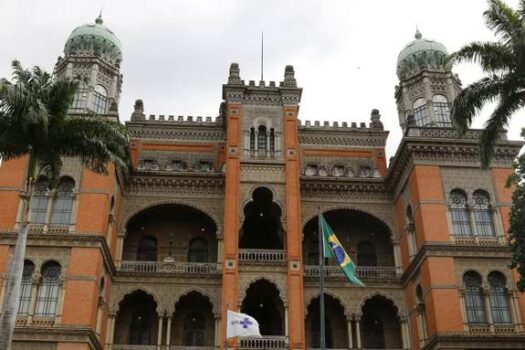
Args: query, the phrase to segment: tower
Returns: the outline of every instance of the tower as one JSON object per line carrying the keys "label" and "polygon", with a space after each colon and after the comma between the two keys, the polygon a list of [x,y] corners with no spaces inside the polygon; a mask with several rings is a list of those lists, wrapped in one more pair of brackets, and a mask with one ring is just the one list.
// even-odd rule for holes
{"label": "tower", "polygon": [[117,113],[122,81],[122,76],[120,72],[120,64],[122,60],[121,43],[114,33],[104,25],[101,14],[96,19],[94,24],[85,24],[74,29],[67,39],[64,49],[64,57],[59,57],[53,73],[58,77],[80,78],[81,83],[71,106],[70,112],[76,114],[90,112],[105,115]]}
{"label": "tower", "polygon": [[396,86],[395,96],[397,105],[400,124],[404,131],[407,126],[409,116],[413,116],[415,125],[425,127],[451,127],[450,112],[451,103],[459,93],[461,86],[459,79],[451,70],[451,64],[447,61],[448,52],[444,45],[435,41],[423,38],[422,34],[417,30],[413,41],[406,45],[398,56],[396,73],[399,79],[399,86]]}

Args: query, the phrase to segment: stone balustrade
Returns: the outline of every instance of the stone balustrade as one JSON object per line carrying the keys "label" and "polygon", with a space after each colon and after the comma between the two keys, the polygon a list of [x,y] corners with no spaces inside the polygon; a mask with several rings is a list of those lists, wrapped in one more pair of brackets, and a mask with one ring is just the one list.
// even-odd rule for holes
{"label": "stone balustrade", "polygon": [[270,249],[240,249],[239,254],[239,261],[267,263],[270,262],[276,263],[285,262],[286,260],[286,255],[284,250]]}
{"label": "stone balustrade", "polygon": [[157,346],[155,345],[138,345],[120,344],[116,344],[112,345],[112,350],[157,350]]}
{"label": "stone balustrade", "polygon": [[263,336],[261,337],[245,337],[240,339],[240,344],[239,349],[288,349],[288,336]]}
{"label": "stone balustrade", "polygon": [[125,272],[152,273],[166,273],[181,274],[198,275],[221,274],[221,266],[217,263],[205,263],[183,262],[171,262],[149,261],[122,261],[121,264],[120,271]]}
{"label": "stone balustrade", "polygon": [[[358,266],[356,269],[356,273],[358,278],[365,279],[391,279],[396,278],[396,268],[387,266]],[[343,272],[339,266],[324,266],[324,273],[325,277],[336,277],[343,276]],[[313,265],[306,265],[304,268],[304,273],[305,277],[320,277],[319,266]]]}

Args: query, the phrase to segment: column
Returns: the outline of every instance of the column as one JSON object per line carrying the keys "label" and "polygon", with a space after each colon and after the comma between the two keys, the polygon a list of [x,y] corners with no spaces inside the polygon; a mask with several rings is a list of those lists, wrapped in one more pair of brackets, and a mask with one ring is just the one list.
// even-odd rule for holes
{"label": "column", "polygon": [[408,322],[407,317],[402,317],[401,320],[401,330],[403,349],[410,349],[410,336],[408,328]]}
{"label": "column", "polygon": [[491,311],[489,295],[489,293],[487,290],[483,290],[484,302],[485,309],[487,317],[487,321],[490,327],[490,332],[494,332],[495,331],[494,326],[493,319]]}
{"label": "column", "polygon": [[468,331],[469,330],[467,316],[465,312],[464,295],[464,290],[461,288],[459,291],[459,295],[460,309],[464,325],[464,331]]}
{"label": "column", "polygon": [[522,320],[520,310],[517,294],[517,290],[512,290],[510,294],[510,298],[512,310],[514,315],[515,315],[516,321],[516,330],[522,332],[523,330]]}
{"label": "column", "polygon": [[39,278],[35,277],[33,277],[32,287],[31,292],[31,298],[28,313],[28,319],[26,323],[31,324],[35,310],[36,301],[37,295]]}
{"label": "column", "polygon": [[220,265],[223,261],[223,239],[222,235],[220,236],[218,236],[218,240],[217,257],[217,261]]}
{"label": "column", "polygon": [[125,236],[125,232],[122,233],[117,236],[116,252],[116,256],[115,263],[117,269],[120,269],[121,265],[123,248],[123,243]]}
{"label": "column", "polygon": [[399,240],[395,240],[393,243],[394,251],[394,257],[395,261],[396,273],[397,275],[401,275],[403,271],[402,267],[401,258],[401,251],[399,243]]}
{"label": "column", "polygon": [[171,333],[172,317],[170,313],[170,316],[167,317],[167,321],[166,336],[166,347],[168,350],[171,344]]}
{"label": "column", "polygon": [[285,336],[289,337],[289,333],[288,316],[288,307],[286,304],[284,308],[285,324]]}
{"label": "column", "polygon": [[361,340],[360,323],[361,315],[356,315],[355,317],[356,331],[356,335],[357,349],[361,349]]}
{"label": "column", "polygon": [[106,350],[111,350],[112,348],[114,337],[114,335],[115,315],[111,314],[108,317],[107,327],[106,332]]}
{"label": "column", "polygon": [[220,315],[215,315],[215,337],[214,344],[216,348],[220,348],[221,344],[220,333]]}
{"label": "column", "polygon": [[62,278],[61,283],[61,291],[60,293],[59,302],[57,306],[57,311],[55,319],[56,324],[60,324],[62,320],[63,306],[65,298],[66,290],[66,283],[64,278]]}
{"label": "column", "polygon": [[348,347],[349,349],[353,349],[354,347],[353,343],[352,328],[352,320],[351,316],[347,316],[347,324],[348,342]]}
{"label": "column", "polygon": [[[47,195],[47,206],[44,224],[42,231],[44,233],[46,233],[48,230],[48,226],[50,221],[52,208],[53,200],[54,197],[56,192],[54,191],[50,191]],[[31,215],[30,212],[29,215]]]}
{"label": "column", "polygon": [[157,349],[158,350],[162,349],[161,348],[162,340],[162,331],[164,316],[159,316],[158,329]]}

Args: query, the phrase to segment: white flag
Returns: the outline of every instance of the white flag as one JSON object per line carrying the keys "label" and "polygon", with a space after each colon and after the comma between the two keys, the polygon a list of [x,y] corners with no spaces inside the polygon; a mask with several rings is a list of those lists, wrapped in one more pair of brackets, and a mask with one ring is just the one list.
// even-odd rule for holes
{"label": "white flag", "polygon": [[244,337],[253,336],[260,337],[259,325],[257,321],[252,317],[246,314],[234,312],[230,310],[227,310],[227,338],[235,337],[237,336]]}

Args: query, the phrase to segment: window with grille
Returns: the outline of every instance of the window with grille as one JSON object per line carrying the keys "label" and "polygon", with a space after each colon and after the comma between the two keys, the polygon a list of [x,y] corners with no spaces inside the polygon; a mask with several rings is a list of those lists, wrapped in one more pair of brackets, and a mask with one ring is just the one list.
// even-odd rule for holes
{"label": "window with grille", "polygon": [[496,236],[495,228],[493,218],[492,211],[490,207],[489,195],[481,191],[477,191],[473,193],[474,203],[474,216],[476,227],[476,231],[477,235],[484,236]]}
{"label": "window with grille", "polygon": [[145,236],[140,240],[137,251],[137,261],[157,261],[157,241],[155,237],[149,236]]}
{"label": "window with grille", "polygon": [[37,298],[35,315],[41,317],[53,317],[55,316],[60,294],[60,280],[61,266],[56,262],[48,262],[43,266],[41,274],[42,276]]}
{"label": "window with grille", "polygon": [[275,149],[275,135],[274,130],[272,127],[270,130],[270,141],[269,139],[270,145],[270,151],[274,151]]}
{"label": "window with grille", "polygon": [[368,242],[362,242],[358,244],[357,251],[357,262],[358,266],[377,266],[377,257],[374,245]]}
{"label": "window with grille", "polygon": [[436,125],[439,127],[448,127],[452,126],[450,115],[449,103],[446,97],[442,95],[434,95],[433,98],[433,112],[436,119]]}
{"label": "window with grille", "polygon": [[453,228],[454,235],[463,236],[468,236],[472,235],[470,216],[467,207],[467,199],[466,195],[463,191],[459,190],[453,190],[450,194],[450,210]]}
{"label": "window with grille", "polygon": [[70,108],[71,112],[76,113],[83,112],[86,105],[87,93],[87,89],[84,87],[79,87],[76,92],[75,94]]}
{"label": "window with grille", "polygon": [[34,187],[34,191],[32,196],[30,206],[31,204],[30,219],[31,223],[38,224],[45,224],[46,218],[48,203],[47,189],[49,184],[46,180],[39,180]]}
{"label": "window with grille", "polygon": [[417,250],[417,242],[416,238],[415,225],[413,215],[412,207],[408,204],[406,211],[407,227],[408,243],[409,253],[410,257],[412,257],[416,254]]}
{"label": "window with grille", "polygon": [[250,130],[250,150],[255,150],[255,131],[253,127]]}
{"label": "window with grille", "polygon": [[108,98],[107,97],[108,94],[106,89],[104,87],[100,85],[96,85],[93,93],[92,100],[92,110],[97,114],[102,114],[106,113],[107,103]]}
{"label": "window with grille", "polygon": [[425,99],[421,98],[417,100],[416,100],[413,105],[413,113],[415,122],[417,126],[429,126],[431,123],[431,121],[428,108]]}
{"label": "window with grille", "polygon": [[464,298],[468,324],[487,324],[485,309],[484,299],[481,286],[482,282],[481,277],[476,273],[471,271],[466,273],[463,277],[464,291]]}
{"label": "window with grille", "polygon": [[138,311],[133,314],[132,319],[130,324],[129,337],[129,344],[136,345],[150,345],[152,339],[151,335],[152,331],[151,322],[149,315],[144,311]]}
{"label": "window with grille", "polygon": [[71,216],[73,208],[74,200],[74,192],[73,192],[75,184],[72,179],[62,179],[57,188],[56,196],[54,199],[52,208],[51,217],[50,223],[60,225],[69,225],[71,221]]}
{"label": "window with grille", "polygon": [[489,274],[488,277],[490,288],[489,298],[490,302],[492,316],[494,324],[508,324],[512,323],[511,312],[506,286],[506,278],[502,273],[494,271]]}
{"label": "window with grille", "polygon": [[191,241],[189,245],[188,256],[188,262],[208,262],[208,244],[206,240],[202,238],[196,238]]}
{"label": "window with grille", "polygon": [[203,346],[205,342],[205,321],[203,316],[199,313],[192,313],[186,317],[184,325],[184,346]]}
{"label": "window with grille", "polygon": [[31,301],[31,295],[33,278],[33,274],[35,267],[31,261],[25,260],[24,263],[22,281],[21,283],[20,300],[18,311],[18,316],[24,316],[28,315],[28,313]]}
{"label": "window with grille", "polygon": [[258,127],[258,133],[257,137],[258,141],[257,147],[258,145],[258,150],[267,150],[267,131],[266,126],[262,125]]}

